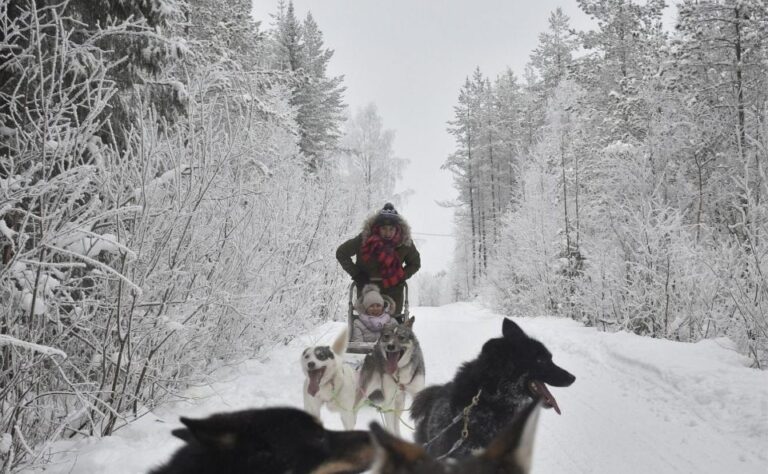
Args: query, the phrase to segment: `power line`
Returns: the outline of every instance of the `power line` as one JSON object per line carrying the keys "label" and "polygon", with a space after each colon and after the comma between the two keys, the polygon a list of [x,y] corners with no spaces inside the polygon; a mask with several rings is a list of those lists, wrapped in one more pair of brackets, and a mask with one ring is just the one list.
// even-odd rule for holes
{"label": "power line", "polygon": [[446,237],[454,237],[454,234],[440,234],[428,233],[416,232],[412,232],[412,234],[417,235],[429,236]]}

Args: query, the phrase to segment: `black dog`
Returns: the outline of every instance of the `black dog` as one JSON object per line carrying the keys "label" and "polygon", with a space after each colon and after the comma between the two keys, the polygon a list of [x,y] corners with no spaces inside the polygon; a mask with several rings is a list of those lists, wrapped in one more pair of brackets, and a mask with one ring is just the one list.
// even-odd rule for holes
{"label": "black dog", "polygon": [[365,471],[370,465],[375,454],[367,431],[331,431],[324,429],[317,419],[305,412],[294,408],[267,408],[212,415],[208,418],[196,420],[181,418],[186,427],[173,431],[173,435],[189,443],[177,451],[168,463],[151,472],[155,474],[262,474],[355,473]]}
{"label": "black dog", "polygon": [[[560,413],[557,403],[545,384],[560,387],[570,386],[576,380],[573,375],[553,363],[551,354],[544,345],[526,335],[519,326],[509,319],[505,319],[502,326],[503,337],[488,340],[483,346],[480,355],[475,360],[465,363],[457,372],[453,380],[447,384],[427,387],[416,396],[412,408],[411,416],[417,422],[416,441],[424,446],[431,456],[446,455],[456,459],[468,456],[473,450],[486,447],[504,427],[511,423],[516,413],[533,399],[541,400],[544,407],[551,408]],[[466,437],[459,443],[466,422]],[[466,408],[469,415],[463,415]]]}
{"label": "black dog", "polygon": [[538,419],[539,405],[538,401],[524,406],[521,411],[513,420],[511,424],[504,428],[486,448],[475,453],[471,456],[460,460],[437,460],[426,453],[423,447],[398,438],[387,432],[375,423],[371,423],[371,434],[376,446],[377,453],[372,472],[379,474],[526,474],[530,471],[535,433]]}

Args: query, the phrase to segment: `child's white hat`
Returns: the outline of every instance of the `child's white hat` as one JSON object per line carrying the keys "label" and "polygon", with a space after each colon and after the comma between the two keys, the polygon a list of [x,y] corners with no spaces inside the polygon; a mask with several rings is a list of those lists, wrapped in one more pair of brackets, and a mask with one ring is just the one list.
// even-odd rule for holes
{"label": "child's white hat", "polygon": [[363,308],[367,309],[367,308],[373,304],[377,304],[384,305],[384,300],[379,291],[378,285],[369,284],[364,286],[362,291],[363,295],[362,303],[363,301]]}

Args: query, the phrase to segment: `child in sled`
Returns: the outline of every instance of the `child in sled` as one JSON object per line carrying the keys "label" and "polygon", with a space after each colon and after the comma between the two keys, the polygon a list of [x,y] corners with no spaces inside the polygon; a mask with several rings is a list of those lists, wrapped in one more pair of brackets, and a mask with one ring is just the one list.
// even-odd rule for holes
{"label": "child in sled", "polygon": [[392,314],[395,314],[396,309],[394,301],[391,297],[381,295],[379,288],[373,284],[366,284],[363,288],[360,296],[355,303],[355,308],[359,315],[353,322],[352,334],[351,341],[368,342],[376,342],[384,325],[392,320]]}

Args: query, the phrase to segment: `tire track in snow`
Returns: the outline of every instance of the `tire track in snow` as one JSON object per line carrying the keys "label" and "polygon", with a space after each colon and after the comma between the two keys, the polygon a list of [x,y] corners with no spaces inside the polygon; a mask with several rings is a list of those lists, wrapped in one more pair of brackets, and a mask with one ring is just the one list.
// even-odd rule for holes
{"label": "tire track in snow", "polygon": [[[591,431],[588,437],[594,444],[580,447],[591,454],[587,456],[592,464],[587,472],[630,472],[765,473],[759,442],[739,436],[727,436],[729,420],[723,420],[730,412],[712,420],[713,424],[701,422],[707,407],[684,388],[697,366],[688,366],[686,360],[673,361],[670,369],[657,360],[660,352],[667,355],[668,344],[674,357],[678,351],[687,352],[696,348],[692,345],[646,339],[631,335],[600,333],[588,328],[579,328],[574,331],[558,331],[559,323],[531,319],[530,327],[539,329],[530,331],[551,348],[557,362],[577,375],[577,382],[571,387],[557,393],[563,407],[563,417],[570,414],[567,425],[555,424],[539,436],[538,442],[550,435],[557,437],[559,443],[569,439],[571,444],[581,433],[573,428],[580,426]],[[765,373],[752,371],[747,375],[764,380]],[[647,343],[652,354],[641,351]],[[658,353],[648,363],[643,358]],[[542,418],[542,427],[547,427],[547,418]],[[560,429],[569,434],[563,438]],[[711,393],[706,397],[718,397]],[[568,470],[560,472],[580,472]]]}

